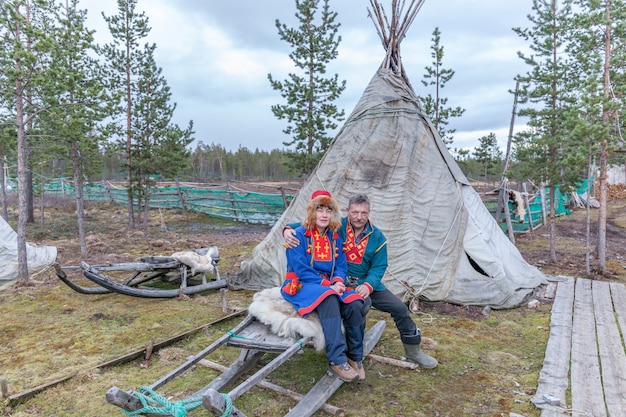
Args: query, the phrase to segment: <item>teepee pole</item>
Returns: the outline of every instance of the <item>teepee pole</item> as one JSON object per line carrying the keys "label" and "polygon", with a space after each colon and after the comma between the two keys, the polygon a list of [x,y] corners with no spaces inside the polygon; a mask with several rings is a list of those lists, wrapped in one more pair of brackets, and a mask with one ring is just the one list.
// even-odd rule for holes
{"label": "teepee pole", "polygon": [[370,0],[371,9],[368,7],[368,16],[373,22],[377,32],[386,51],[385,58],[380,68],[386,68],[391,70],[402,77],[410,88],[414,90],[406,74],[401,60],[400,49],[400,43],[404,38],[417,13],[423,4],[425,0],[411,0],[405,14],[406,0],[392,0],[391,22],[388,18],[379,0]]}

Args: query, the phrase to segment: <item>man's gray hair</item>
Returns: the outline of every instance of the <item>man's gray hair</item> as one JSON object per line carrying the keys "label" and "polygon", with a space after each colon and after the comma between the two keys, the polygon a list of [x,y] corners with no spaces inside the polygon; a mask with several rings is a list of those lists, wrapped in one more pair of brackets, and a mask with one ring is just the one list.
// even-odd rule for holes
{"label": "man's gray hair", "polygon": [[348,207],[350,207],[354,204],[367,204],[369,208],[370,202],[368,197],[364,194],[357,194],[350,197]]}

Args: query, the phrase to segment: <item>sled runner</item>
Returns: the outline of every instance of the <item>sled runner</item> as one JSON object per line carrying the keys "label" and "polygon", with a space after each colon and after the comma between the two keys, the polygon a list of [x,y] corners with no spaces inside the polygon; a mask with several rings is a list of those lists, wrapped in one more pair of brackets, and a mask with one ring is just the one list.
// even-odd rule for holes
{"label": "sled runner", "polygon": [[[227,287],[227,281],[221,278],[217,267],[219,256],[217,247],[196,249],[186,252],[178,252],[170,256],[150,256],[141,258],[138,262],[116,263],[97,265],[90,265],[85,262],[81,262],[80,266],[86,278],[98,285],[97,287],[87,287],[81,286],[69,280],[64,270],[58,263],[54,265],[57,277],[72,289],[82,294],[104,294],[114,292],[131,296],[147,298],[173,298],[182,294],[187,295],[195,294],[205,291]],[[180,284],[178,289],[163,289],[144,285],[156,280]],[[107,275],[106,273],[119,275],[129,274],[120,280]],[[207,280],[207,273],[213,274],[215,279]]]}

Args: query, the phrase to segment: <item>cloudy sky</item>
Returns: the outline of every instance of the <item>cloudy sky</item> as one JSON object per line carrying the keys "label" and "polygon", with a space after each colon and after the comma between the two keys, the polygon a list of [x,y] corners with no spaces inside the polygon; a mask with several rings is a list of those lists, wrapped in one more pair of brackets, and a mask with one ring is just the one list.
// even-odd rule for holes
{"label": "cloudy sky", "polygon": [[[155,56],[171,89],[177,106],[175,122],[184,128],[193,119],[197,141],[220,144],[230,150],[246,147],[252,151],[282,149],[287,138],[282,131],[287,125],[272,114],[269,106],[283,102],[280,93],[271,89],[267,76],[270,72],[275,79],[282,80],[295,70],[288,55],[292,50],[279,38],[275,24],[276,18],[292,27],[297,25],[294,0],[139,0],[137,8],[148,16],[151,31],[146,41],[157,45]],[[457,128],[452,147],[472,148],[478,145],[478,138],[494,131],[502,148],[506,146],[513,102],[514,77],[528,70],[516,53],[527,49],[527,44],[512,31],[512,27],[528,27],[532,1],[524,0],[426,0],[401,45],[402,60],[413,86],[419,95],[425,93],[421,82],[426,66],[432,63],[430,47],[433,29],[439,27],[444,51],[443,66],[456,72],[443,91],[449,106],[466,108],[465,115],[451,121],[449,126]],[[341,38],[338,58],[328,66],[328,72],[347,82],[347,87],[338,104],[349,115],[384,58],[384,50],[367,12],[369,0],[331,0],[331,9],[337,12]],[[80,0],[80,7],[88,10],[88,25],[95,30],[97,43],[110,42],[110,35],[101,14],[117,14],[117,0]],[[382,0],[383,7],[390,11],[391,0]],[[524,120],[517,120],[516,131],[522,127]]]}

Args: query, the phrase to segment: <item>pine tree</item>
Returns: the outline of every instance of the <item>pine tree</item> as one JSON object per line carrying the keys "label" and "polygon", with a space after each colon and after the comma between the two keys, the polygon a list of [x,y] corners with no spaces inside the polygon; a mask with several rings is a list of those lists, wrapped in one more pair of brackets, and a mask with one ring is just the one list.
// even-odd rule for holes
{"label": "pine tree", "polygon": [[132,149],[133,161],[131,169],[133,186],[136,191],[139,207],[143,206],[143,229],[146,230],[150,197],[150,188],[155,182],[153,178],[154,174],[164,174],[174,178],[183,168],[183,162],[188,155],[187,146],[193,139],[193,125],[191,121],[186,131],[171,122],[177,104],[171,104],[171,91],[162,73],[162,69],[158,67],[154,59],[154,52],[157,45],[147,45],[141,53],[140,58],[141,65],[138,69],[137,87],[132,114],[133,118],[132,129],[132,135],[134,139]]}
{"label": "pine tree", "polygon": [[473,155],[483,168],[484,179],[485,183],[484,192],[486,192],[486,186],[490,175],[496,174],[495,169],[500,161],[502,161],[502,151],[499,149],[495,133],[493,132],[478,139],[480,144],[479,147],[475,148]]}
{"label": "pine tree", "polygon": [[576,0],[576,14],[573,19],[572,42],[570,53],[574,56],[579,74],[577,81],[579,89],[577,110],[570,119],[573,134],[581,145],[582,150],[592,161],[594,156],[599,159],[599,172],[597,180],[599,192],[598,226],[596,248],[599,269],[602,271],[606,268],[607,172],[609,162],[618,146],[625,144],[620,132],[624,129],[623,113],[626,107],[626,3],[622,0],[606,0],[602,2],[592,2]]}
{"label": "pine tree", "polygon": [[99,49],[107,64],[109,87],[113,97],[119,98],[119,102],[113,100],[112,104],[115,108],[115,116],[123,116],[123,121],[118,121],[114,116],[114,122],[109,125],[109,132],[119,138],[119,145],[124,149],[126,158],[125,168],[127,177],[128,197],[129,229],[134,229],[134,194],[137,190],[133,183],[132,159],[133,153],[133,109],[138,87],[137,82],[138,74],[142,65],[141,52],[139,42],[147,36],[149,32],[148,19],[143,12],[136,12],[137,0],[117,0],[118,14],[111,16],[103,15],[113,39],[112,43],[105,45]]}
{"label": "pine tree", "polygon": [[[43,110],[41,103],[41,91],[49,79],[49,67],[50,53],[56,46],[50,16],[54,14],[55,7],[53,2],[45,1],[16,0],[10,1],[6,0],[1,3],[0,16],[0,92],[4,103],[9,103],[10,107],[7,111],[13,118],[17,146],[18,196],[19,211],[17,229],[18,273],[18,282],[25,283],[29,280],[26,247],[26,227],[29,215],[28,185],[29,181],[29,136],[34,127],[35,119]],[[32,198],[30,204],[32,208]]]}
{"label": "pine tree", "polygon": [[442,97],[442,90],[455,74],[455,71],[443,68],[444,47],[440,43],[440,32],[437,26],[432,33],[431,57],[433,58],[432,66],[425,66],[426,73],[423,77],[422,83],[425,87],[434,86],[434,95],[430,93],[422,98],[424,110],[431,120],[440,136],[446,145],[453,144],[453,135],[457,130],[447,128],[451,118],[461,117],[466,110],[458,106],[454,108],[446,106],[449,98]]}
{"label": "pine tree", "polygon": [[57,158],[62,161],[71,161],[70,175],[73,179],[79,237],[82,257],[87,256],[86,236],[84,222],[84,211],[83,190],[86,179],[100,169],[98,154],[100,139],[97,133],[96,125],[106,117],[107,113],[103,105],[106,101],[105,87],[100,78],[98,62],[92,57],[94,52],[93,33],[85,27],[86,11],[78,9],[78,0],[66,0],[61,6],[58,18],[59,26],[54,33],[59,45],[53,50],[51,56],[51,71],[54,75],[46,89],[44,99],[48,110],[42,114],[42,129],[47,132],[42,150],[47,154],[47,158]]}
{"label": "pine tree", "polygon": [[[556,256],[554,226],[556,189],[567,191],[574,187],[579,178],[580,166],[570,165],[564,156],[570,154],[571,140],[563,115],[570,110],[575,98],[572,92],[572,81],[575,75],[571,70],[571,64],[566,53],[568,25],[571,14],[571,1],[543,0],[533,0],[533,14],[528,17],[533,26],[525,29],[515,28],[515,32],[530,43],[532,55],[518,54],[531,69],[523,76],[518,76],[521,85],[520,102],[526,106],[519,111],[520,115],[529,117],[528,125],[530,129],[519,136],[516,145],[516,157],[518,161],[527,161],[526,177],[550,188],[550,211],[548,224],[550,233],[550,251],[552,260],[556,262]],[[518,165],[517,170],[523,169],[524,165]]]}
{"label": "pine tree", "polygon": [[[335,22],[338,13],[330,11],[328,0],[296,0],[296,16],[300,23],[299,28],[290,28],[276,20],[276,26],[281,39],[287,42],[293,49],[290,57],[298,69],[302,71],[303,75],[289,74],[289,80],[277,81],[268,73],[268,78],[274,90],[278,90],[287,103],[271,106],[272,111],[279,120],[286,119],[289,126],[282,131],[293,138],[284,142],[284,146],[294,146],[295,151],[292,155],[294,167],[304,174],[310,173],[330,145],[332,137],[328,136],[328,132],[337,128],[338,122],[343,120],[345,110],[339,110],[334,103],[345,89],[346,81],[338,82],[338,74],[328,78],[324,77],[327,64],[337,57],[337,47],[341,40],[337,33],[340,24]],[[323,4],[319,21],[315,18],[321,1]]]}

